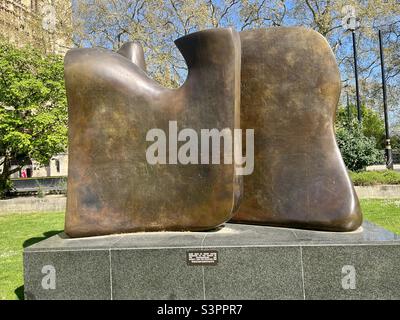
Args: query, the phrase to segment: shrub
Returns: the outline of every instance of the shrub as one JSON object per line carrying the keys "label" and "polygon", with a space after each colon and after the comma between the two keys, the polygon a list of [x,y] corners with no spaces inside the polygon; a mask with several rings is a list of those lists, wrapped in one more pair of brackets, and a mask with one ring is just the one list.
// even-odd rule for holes
{"label": "shrub", "polygon": [[37,196],[39,198],[44,198],[46,194],[43,188],[41,188],[43,187],[39,185],[38,187]]}
{"label": "shrub", "polygon": [[366,168],[367,166],[383,162],[384,160],[384,156],[381,151],[376,148],[376,142],[374,138],[365,136],[361,128],[356,121],[353,121],[350,127],[346,126],[339,126],[336,131],[337,142],[343,157],[343,159],[348,169],[352,171],[360,171]]}
{"label": "shrub", "polygon": [[354,172],[350,172],[350,176],[355,186],[359,186],[382,185],[387,184],[391,184],[393,185],[400,184],[400,172],[390,170],[385,171],[374,171]]}
{"label": "shrub", "polygon": [[[377,149],[385,149],[385,130],[384,121],[380,114],[365,105],[361,105],[362,112],[362,133],[367,137],[374,137],[376,144]],[[357,118],[357,109],[354,105],[350,105],[349,108],[350,114],[348,114],[347,107],[343,106],[339,107],[337,112],[336,121],[336,125],[349,128],[347,127],[353,125],[353,121]]]}

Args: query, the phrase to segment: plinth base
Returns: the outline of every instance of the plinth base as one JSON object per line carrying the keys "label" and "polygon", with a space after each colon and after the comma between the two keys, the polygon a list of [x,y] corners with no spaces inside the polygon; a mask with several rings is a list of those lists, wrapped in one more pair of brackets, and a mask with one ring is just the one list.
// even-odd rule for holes
{"label": "plinth base", "polygon": [[362,229],[349,233],[336,233],[233,224],[227,224],[214,232],[184,233],[172,232],[131,234],[77,239],[71,239],[62,233],[24,249],[25,299],[400,299],[400,237],[365,221]]}

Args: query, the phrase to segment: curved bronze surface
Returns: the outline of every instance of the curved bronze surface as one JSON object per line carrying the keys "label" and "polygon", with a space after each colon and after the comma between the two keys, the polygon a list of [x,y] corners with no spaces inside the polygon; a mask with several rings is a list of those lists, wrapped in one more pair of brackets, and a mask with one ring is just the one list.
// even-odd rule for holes
{"label": "curved bronze surface", "polygon": [[305,28],[271,28],[241,32],[242,52],[241,98],[241,129],[255,129],[255,170],[252,175],[244,177],[244,196],[238,213],[232,220],[238,222],[335,231],[351,231],[361,226],[362,218],[358,199],[336,143],[333,124],[341,87],[339,71],[333,54],[325,38],[316,32]]}
{"label": "curved bronze surface", "polygon": [[67,210],[65,232],[72,237],[100,235],[137,231],[178,230],[204,230],[213,228],[230,219],[237,204],[238,185],[234,173],[234,165],[149,165],[146,160],[146,149],[152,143],[146,142],[146,134],[150,129],[159,128],[168,133],[168,121],[177,121],[179,129],[191,128],[199,132],[203,128],[220,130],[239,128],[240,86],[240,37],[233,29],[214,29],[198,32],[179,39],[175,42],[187,62],[189,71],[188,78],[181,88],[175,90],[163,88],[145,74],[145,66],[141,48],[134,44],[125,45],[118,54],[101,49],[72,49],[65,58],[65,76],[69,107],[69,170]]}
{"label": "curved bronze surface", "polygon": [[139,42],[130,42],[123,44],[119,50],[118,51],[119,54],[129,59],[133,63],[137,65],[140,69],[146,72],[146,66],[143,48],[142,47]]}

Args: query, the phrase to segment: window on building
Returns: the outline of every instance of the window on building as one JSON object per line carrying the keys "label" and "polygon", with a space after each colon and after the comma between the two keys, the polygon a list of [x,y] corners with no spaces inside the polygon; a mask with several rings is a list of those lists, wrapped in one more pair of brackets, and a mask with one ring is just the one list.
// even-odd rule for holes
{"label": "window on building", "polygon": [[38,0],[31,0],[31,9],[33,12],[37,12],[38,10]]}
{"label": "window on building", "polygon": [[59,160],[55,160],[55,164],[57,173],[60,173],[60,161]]}

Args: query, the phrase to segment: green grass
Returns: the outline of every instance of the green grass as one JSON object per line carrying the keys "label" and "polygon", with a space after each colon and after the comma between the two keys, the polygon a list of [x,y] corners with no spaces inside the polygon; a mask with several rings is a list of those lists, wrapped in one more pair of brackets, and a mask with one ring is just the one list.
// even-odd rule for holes
{"label": "green grass", "polygon": [[22,298],[23,296],[23,276],[22,253],[24,247],[31,245],[57,233],[63,230],[64,222],[64,213],[36,213],[34,214],[12,215],[0,216],[0,300]]}
{"label": "green grass", "polygon": [[400,235],[400,199],[395,200],[367,199],[362,199],[361,202],[362,209],[363,211],[364,219],[372,222]]}
{"label": "green grass", "polygon": [[354,185],[359,186],[382,185],[395,185],[400,184],[400,173],[392,170],[387,170],[385,171],[371,171],[353,172],[349,172]]}
{"label": "green grass", "polygon": [[[22,252],[24,247],[31,245],[55,234],[63,230],[64,222],[64,213],[37,213],[32,214],[0,216],[0,300],[23,298],[23,269]],[[364,214],[364,218],[400,235],[400,199],[396,200],[375,200],[369,199],[360,201]]]}

